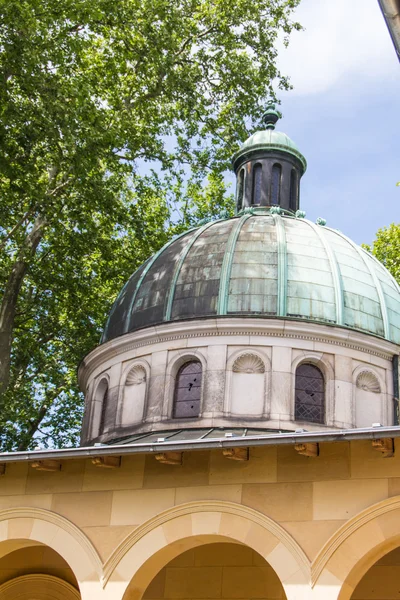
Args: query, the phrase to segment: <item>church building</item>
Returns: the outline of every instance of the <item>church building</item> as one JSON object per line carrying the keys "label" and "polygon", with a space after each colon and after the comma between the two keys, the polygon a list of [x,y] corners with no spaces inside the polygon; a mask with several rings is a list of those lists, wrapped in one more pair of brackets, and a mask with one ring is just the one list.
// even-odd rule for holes
{"label": "church building", "polygon": [[79,365],[78,378],[86,400],[80,447],[0,454],[0,600],[392,600],[400,598],[400,444],[399,409],[400,287],[380,262],[323,219],[307,220],[300,202],[301,180],[307,169],[306,157],[286,134],[276,130],[279,115],[273,104],[268,104],[261,129],[244,142],[231,161],[236,178],[235,215],[205,221],[169,242],[132,274],[114,302],[100,343]]}

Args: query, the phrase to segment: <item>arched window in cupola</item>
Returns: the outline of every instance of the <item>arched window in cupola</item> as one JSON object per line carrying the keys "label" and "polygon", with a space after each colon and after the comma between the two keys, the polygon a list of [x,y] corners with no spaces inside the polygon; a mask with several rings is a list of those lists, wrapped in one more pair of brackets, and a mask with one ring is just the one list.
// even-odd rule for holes
{"label": "arched window in cupola", "polygon": [[201,389],[202,381],[202,364],[198,361],[189,361],[180,367],[176,377],[175,386],[173,414],[173,418],[194,418],[199,416],[200,410]]}
{"label": "arched window in cupola", "polygon": [[252,205],[261,205],[261,199],[262,177],[262,165],[258,162],[253,168],[253,192]]}
{"label": "arched window in cupola", "polygon": [[282,169],[280,164],[274,164],[272,168],[271,187],[271,205],[280,205],[280,197],[281,177]]}
{"label": "arched window in cupola", "polygon": [[289,207],[294,213],[297,209],[297,197],[298,193],[297,174],[295,169],[292,169],[291,173],[290,182],[290,192]]}
{"label": "arched window in cupola", "polygon": [[245,170],[242,168],[239,173],[238,177],[237,186],[237,212],[239,212],[243,207],[244,185]]}
{"label": "arched window in cupola", "polygon": [[295,379],[295,420],[300,421],[306,421],[314,423],[324,423],[325,413],[325,384],[323,375],[319,368],[314,365],[305,363],[297,367]]}

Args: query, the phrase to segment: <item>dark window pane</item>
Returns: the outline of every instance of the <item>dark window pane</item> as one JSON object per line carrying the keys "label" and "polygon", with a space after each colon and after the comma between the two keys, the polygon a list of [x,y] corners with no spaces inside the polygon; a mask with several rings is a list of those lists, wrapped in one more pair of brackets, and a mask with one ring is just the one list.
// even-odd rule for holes
{"label": "dark window pane", "polygon": [[295,170],[294,169],[291,171],[290,188],[290,209],[294,211],[298,210],[297,209],[297,175]]}
{"label": "dark window pane", "polygon": [[194,418],[198,417],[200,408],[200,401],[193,401],[191,402],[180,402],[176,404],[174,418]]}
{"label": "dark window pane", "polygon": [[237,189],[237,211],[240,211],[243,207],[243,202],[244,182],[244,169],[242,169],[239,174],[238,178]]}
{"label": "dark window pane", "polygon": [[179,418],[198,417],[200,409],[201,388],[202,378],[202,367],[200,362],[196,361],[192,361],[184,364],[179,370],[177,376],[175,384],[174,405],[173,418]]}
{"label": "dark window pane", "polygon": [[323,375],[319,369],[313,365],[309,364],[303,364],[298,367],[296,371],[295,392],[295,419],[318,423],[324,423],[325,403],[325,395]]}
{"label": "dark window pane", "polygon": [[275,164],[272,169],[271,193],[271,205],[279,205],[280,201],[280,193],[281,171],[281,165]]}
{"label": "dark window pane", "polygon": [[253,205],[260,205],[261,199],[261,195],[262,173],[262,166],[259,164],[255,164],[253,171]]}

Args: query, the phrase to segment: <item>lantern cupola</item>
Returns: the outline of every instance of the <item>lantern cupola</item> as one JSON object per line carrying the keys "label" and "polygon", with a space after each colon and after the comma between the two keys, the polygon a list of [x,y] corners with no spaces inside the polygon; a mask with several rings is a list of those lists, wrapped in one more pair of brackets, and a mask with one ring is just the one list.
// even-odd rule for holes
{"label": "lantern cupola", "polygon": [[246,140],[233,157],[232,161],[237,180],[236,205],[236,213],[240,212],[247,207],[261,208],[278,206],[285,210],[295,213],[299,208],[299,188],[300,180],[306,169],[307,165],[306,160],[294,142],[284,133],[275,130],[275,126],[280,117],[274,104],[270,101],[262,119],[265,128],[256,132]]}

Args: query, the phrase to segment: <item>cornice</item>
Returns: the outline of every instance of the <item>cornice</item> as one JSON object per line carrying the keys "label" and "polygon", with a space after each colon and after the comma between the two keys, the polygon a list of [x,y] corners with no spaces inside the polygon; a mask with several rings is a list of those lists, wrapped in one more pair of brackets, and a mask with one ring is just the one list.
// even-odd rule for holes
{"label": "cornice", "polygon": [[238,336],[252,338],[252,337],[283,338],[301,340],[327,344],[333,346],[338,346],[365,353],[387,360],[391,360],[393,356],[399,353],[400,349],[397,345],[377,337],[350,330],[342,327],[300,322],[286,319],[263,319],[235,317],[201,320],[196,320],[173,322],[151,327],[121,336],[97,347],[84,358],[79,367],[78,374],[81,389],[85,390],[88,379],[93,371],[111,358],[155,344],[163,344],[179,340],[186,340],[199,339],[210,337],[231,337]]}

